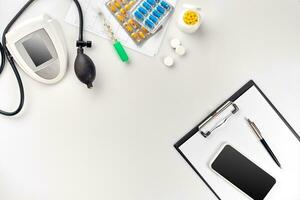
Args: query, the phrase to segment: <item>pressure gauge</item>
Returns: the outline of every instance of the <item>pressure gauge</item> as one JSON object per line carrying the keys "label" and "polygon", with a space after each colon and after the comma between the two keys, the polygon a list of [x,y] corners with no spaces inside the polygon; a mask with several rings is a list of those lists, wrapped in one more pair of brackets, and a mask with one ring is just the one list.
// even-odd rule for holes
{"label": "pressure gauge", "polygon": [[47,84],[54,84],[61,80],[64,76],[67,66],[67,51],[64,36],[60,26],[58,22],[47,15],[43,15],[39,17],[31,19],[14,28],[5,35],[7,41],[6,45],[10,53],[20,68],[22,68],[29,76],[38,81]]}

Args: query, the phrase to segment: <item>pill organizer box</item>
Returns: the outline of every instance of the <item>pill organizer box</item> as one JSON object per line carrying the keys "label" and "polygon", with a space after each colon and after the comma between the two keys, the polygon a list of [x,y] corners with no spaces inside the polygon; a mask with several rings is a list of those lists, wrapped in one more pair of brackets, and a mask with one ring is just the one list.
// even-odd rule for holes
{"label": "pill organizer box", "polygon": [[130,13],[130,11],[134,6],[137,2],[136,0],[110,0],[105,3],[105,4],[107,8],[110,12],[115,18],[130,37],[137,45],[140,45],[145,41],[151,36],[151,33],[147,30],[145,26],[141,26],[134,18]]}
{"label": "pill organizer box", "polygon": [[140,25],[145,27],[149,32],[153,34],[154,33],[165,23],[166,23],[170,15],[174,9],[174,7],[165,0],[139,0],[133,7],[130,11],[130,13],[133,17]]}

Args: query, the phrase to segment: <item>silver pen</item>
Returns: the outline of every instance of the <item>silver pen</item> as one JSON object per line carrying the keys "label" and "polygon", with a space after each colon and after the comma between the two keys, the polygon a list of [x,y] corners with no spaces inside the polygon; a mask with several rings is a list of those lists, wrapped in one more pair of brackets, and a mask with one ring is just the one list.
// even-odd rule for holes
{"label": "silver pen", "polygon": [[264,139],[260,131],[254,122],[253,122],[249,119],[247,119],[247,121],[250,126],[259,139],[262,144],[268,152],[277,165],[281,168],[281,165],[275,155],[272,151],[271,149]]}

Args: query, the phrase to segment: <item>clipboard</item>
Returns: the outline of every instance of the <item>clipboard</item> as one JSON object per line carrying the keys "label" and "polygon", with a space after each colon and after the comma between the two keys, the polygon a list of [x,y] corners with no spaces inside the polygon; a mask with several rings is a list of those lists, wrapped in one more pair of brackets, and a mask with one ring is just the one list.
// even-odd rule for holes
{"label": "clipboard", "polygon": [[[240,141],[245,137],[253,143],[250,144],[256,147],[249,147],[257,150],[258,148],[260,159],[269,163],[268,164],[262,163],[265,168],[273,168],[268,166],[274,165],[274,169],[271,170],[270,174],[278,174],[279,178],[279,181],[288,181],[281,178],[280,169],[275,169],[276,167],[273,161],[262,148],[260,143],[248,126],[249,132],[241,134],[239,133],[234,133],[233,129],[234,125],[228,125],[226,124],[234,123],[239,124],[235,127],[244,127],[243,132],[247,129],[241,123],[241,119],[235,118],[236,113],[239,113],[239,106],[236,102],[243,104],[243,99],[251,98],[251,95],[256,97],[260,96],[260,103],[272,114],[274,118],[281,122],[282,129],[277,130],[284,130],[290,134],[282,135],[281,133],[280,137],[289,138],[289,142],[293,143],[294,147],[297,148],[298,153],[300,149],[300,138],[297,133],[256,84],[253,80],[250,80],[235,93],[230,97],[203,120],[193,128],[177,142],[173,145],[179,153],[211,191],[217,199],[222,200],[229,199],[227,198],[223,198],[219,184],[223,184],[219,177],[210,178],[209,170],[207,164],[208,160],[202,164],[203,160],[197,161],[190,152],[193,151],[201,151],[201,145],[195,146],[195,144],[203,144],[207,145],[206,148],[210,146],[207,144],[211,141],[216,143],[217,138],[222,137],[225,141],[226,136],[223,131],[227,132],[228,138],[230,134],[243,138]],[[211,121],[221,116],[225,109],[227,113],[223,114],[222,119],[211,127],[205,130],[201,130]],[[280,182],[278,187],[272,189],[275,197],[276,190],[283,192],[287,188],[280,188],[282,184]],[[224,187],[231,191],[230,185],[224,182]],[[300,173],[300,159],[296,161],[295,165],[299,165],[299,175]],[[256,156],[250,153],[250,155],[255,161]],[[208,142],[197,143],[199,139]],[[298,188],[300,187],[300,181],[296,183]],[[275,135],[269,135],[270,141],[274,136]],[[247,154],[247,150],[245,147],[243,152]],[[191,146],[191,148],[186,148],[187,144]],[[290,198],[285,199],[296,199],[289,195]],[[300,154],[296,154],[295,157],[300,157]],[[229,137],[227,142],[231,143],[230,139]],[[244,145],[249,145],[244,141],[243,141]],[[283,155],[289,151],[286,151],[280,155]],[[237,144],[238,139],[234,138]],[[277,141],[276,145],[281,146]],[[276,133],[278,138],[280,133]],[[262,118],[259,122],[263,123]],[[208,157],[212,157],[215,155],[210,155]],[[276,149],[284,148],[283,146]],[[290,152],[288,153],[292,154],[295,152]],[[282,163],[284,168],[285,163]],[[208,150],[209,153],[213,152]],[[190,149],[196,149],[194,150],[188,150]],[[300,174],[298,178],[300,180]],[[206,151],[205,149],[201,152]]]}

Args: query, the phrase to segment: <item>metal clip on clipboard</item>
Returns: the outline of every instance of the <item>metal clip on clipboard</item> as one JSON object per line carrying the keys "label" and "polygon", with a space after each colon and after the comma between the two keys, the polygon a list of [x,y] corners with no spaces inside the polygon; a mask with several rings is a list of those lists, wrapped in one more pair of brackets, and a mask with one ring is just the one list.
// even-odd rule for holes
{"label": "metal clip on clipboard", "polygon": [[198,126],[199,131],[205,138],[209,136],[212,132],[224,125],[233,115],[237,113],[239,109],[237,105],[234,103],[230,101],[228,101],[220,108],[211,115],[203,122]]}

